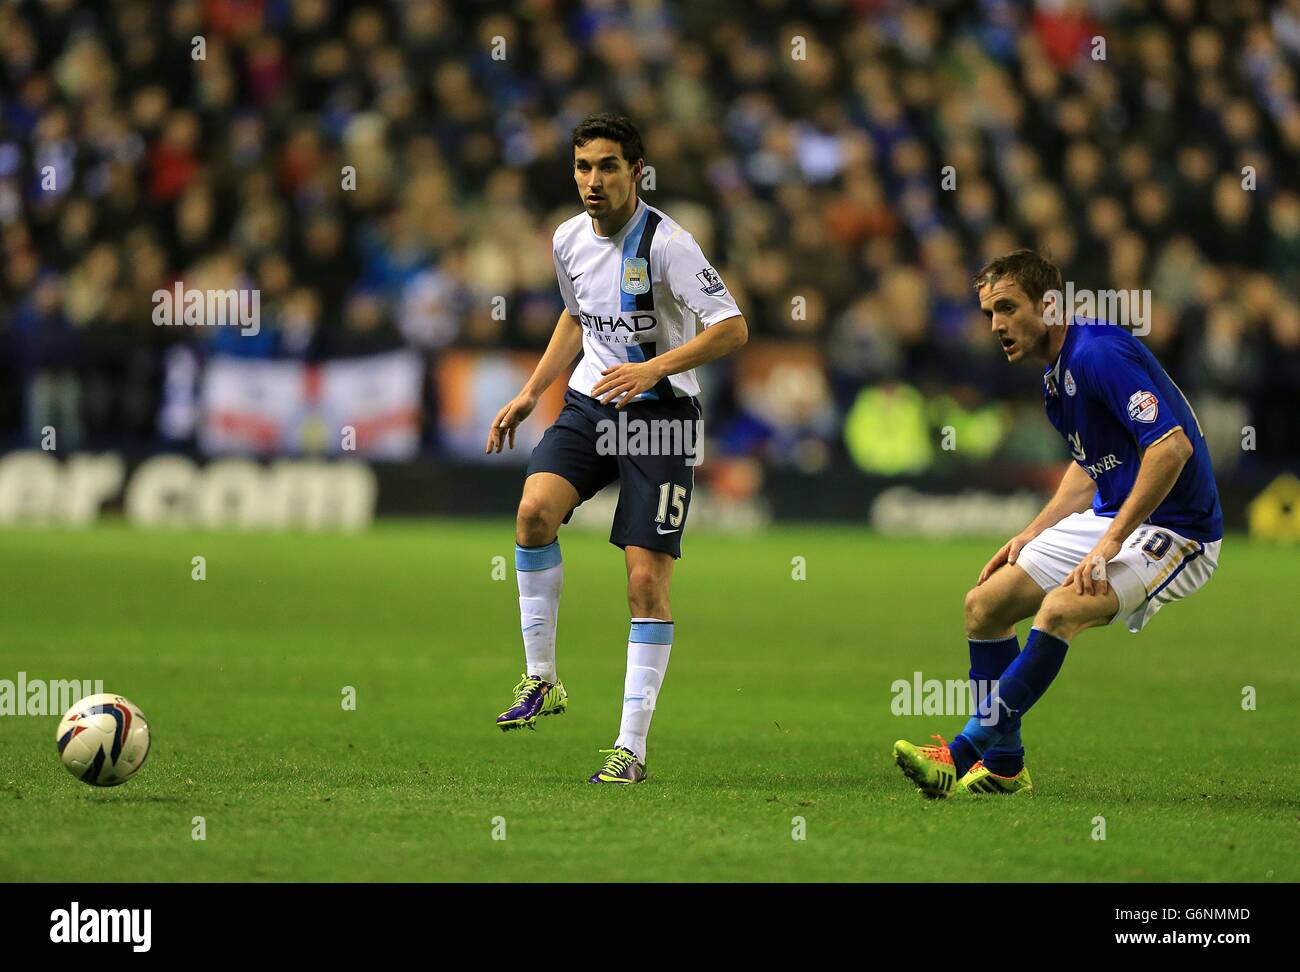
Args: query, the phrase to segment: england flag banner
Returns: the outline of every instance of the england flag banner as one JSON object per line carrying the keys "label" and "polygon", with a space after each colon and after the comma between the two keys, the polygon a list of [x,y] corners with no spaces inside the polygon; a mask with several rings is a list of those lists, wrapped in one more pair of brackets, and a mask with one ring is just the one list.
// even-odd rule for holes
{"label": "england flag banner", "polygon": [[401,351],[336,361],[316,365],[293,361],[259,361],[215,356],[204,368],[200,397],[201,411],[198,440],[201,450],[208,455],[279,455],[324,454],[395,460],[411,458],[418,452],[421,384],[424,372],[423,360],[417,352]]}

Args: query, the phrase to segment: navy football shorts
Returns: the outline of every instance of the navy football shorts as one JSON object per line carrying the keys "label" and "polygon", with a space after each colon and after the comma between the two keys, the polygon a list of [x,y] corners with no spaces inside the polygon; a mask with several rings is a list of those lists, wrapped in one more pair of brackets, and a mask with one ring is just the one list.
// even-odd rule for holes
{"label": "navy football shorts", "polygon": [[691,498],[695,460],[690,457],[702,455],[702,413],[696,397],[638,401],[620,410],[570,388],[565,393],[563,410],[532,452],[526,475],[542,472],[557,474],[573,484],[582,503],[618,479],[620,492],[609,541],[619,547],[637,546],[681,557],[681,542]]}

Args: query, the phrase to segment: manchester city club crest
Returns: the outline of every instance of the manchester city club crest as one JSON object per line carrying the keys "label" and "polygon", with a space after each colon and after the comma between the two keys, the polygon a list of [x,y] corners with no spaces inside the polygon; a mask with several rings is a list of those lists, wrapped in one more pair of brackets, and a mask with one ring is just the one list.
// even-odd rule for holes
{"label": "manchester city club crest", "polygon": [[1064,387],[1067,395],[1071,397],[1075,396],[1077,389],[1075,381],[1068,367],[1064,374]]}
{"label": "manchester city club crest", "polygon": [[621,291],[630,295],[638,295],[647,293],[650,289],[650,278],[647,258],[629,257],[624,259]]}

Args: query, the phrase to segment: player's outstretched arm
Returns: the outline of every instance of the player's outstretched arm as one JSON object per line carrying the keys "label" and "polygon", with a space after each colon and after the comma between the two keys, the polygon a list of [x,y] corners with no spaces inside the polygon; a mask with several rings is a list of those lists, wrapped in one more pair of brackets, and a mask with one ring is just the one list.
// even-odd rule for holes
{"label": "player's outstretched arm", "polygon": [[1105,594],[1108,589],[1104,565],[1118,554],[1123,544],[1138,526],[1148,519],[1173,488],[1184,467],[1193,454],[1193,446],[1181,427],[1175,427],[1163,438],[1149,446],[1145,451],[1132,489],[1100,541],[1062,583],[1062,587],[1072,587],[1080,594]]}
{"label": "player's outstretched arm", "polygon": [[1004,544],[982,570],[977,585],[982,584],[1004,564],[1015,564],[1021,549],[1037,535],[1055,525],[1068,515],[1086,510],[1091,506],[1096,490],[1096,485],[1087,472],[1075,462],[1071,462],[1063,476],[1056,492],[1043,509],[1025,529]]}
{"label": "player's outstretched arm", "polygon": [[520,393],[496,414],[489,431],[485,453],[499,453],[507,440],[510,448],[514,447],[516,427],[531,414],[539,398],[551,384],[558,377],[570,366],[581,350],[582,344],[581,326],[567,310],[562,311],[546,351]]}
{"label": "player's outstretched arm", "polygon": [[687,371],[726,355],[744,345],[748,338],[747,325],[742,315],[736,315],[711,325],[681,346],[646,362],[622,364],[603,371],[601,380],[593,387],[591,395],[606,404],[615,401],[615,407],[620,409],[639,394],[652,388],[665,377]]}

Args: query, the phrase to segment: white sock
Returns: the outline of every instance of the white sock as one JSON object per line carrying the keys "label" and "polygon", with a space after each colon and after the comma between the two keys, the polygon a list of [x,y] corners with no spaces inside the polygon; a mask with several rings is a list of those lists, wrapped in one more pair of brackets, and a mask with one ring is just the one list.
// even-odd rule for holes
{"label": "white sock", "polygon": [[629,637],[628,657],[620,733],[614,745],[631,750],[643,763],[646,758],[647,738],[652,716],[658,700],[669,659],[674,630],[674,623],[651,618],[632,618]]}
{"label": "white sock", "polygon": [[543,547],[525,547],[516,545],[516,562],[521,624],[528,674],[537,676],[551,683],[557,682],[556,659],[556,634],[559,598],[563,587],[563,571],[559,544],[557,540]]}

